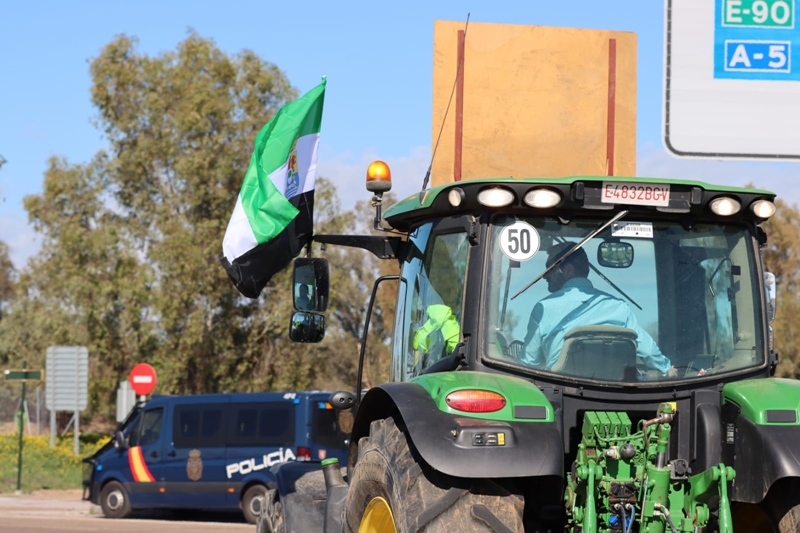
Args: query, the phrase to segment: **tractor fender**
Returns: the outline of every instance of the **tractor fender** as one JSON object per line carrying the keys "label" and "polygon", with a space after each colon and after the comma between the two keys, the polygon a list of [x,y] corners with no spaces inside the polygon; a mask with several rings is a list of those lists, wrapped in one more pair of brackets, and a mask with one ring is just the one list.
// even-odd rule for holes
{"label": "tractor fender", "polygon": [[[348,459],[348,472],[352,471],[358,455],[358,441],[369,435],[371,421],[399,415],[408,439],[424,461],[434,469],[448,475],[464,478],[513,478],[543,476],[563,477],[563,451],[561,434],[555,422],[496,421],[452,414],[440,410],[428,391],[419,384],[411,382],[385,383],[370,389],[360,403],[353,426]],[[504,432],[504,445],[486,445],[487,435]]]}
{"label": "tractor fender", "polygon": [[723,451],[726,464],[732,465],[737,473],[731,491],[731,500],[753,503],[761,502],[775,482],[788,478],[800,479],[800,393],[800,383],[795,380],[775,378],[745,380],[726,384],[723,389],[723,404],[722,409],[724,446]]}
{"label": "tractor fender", "polygon": [[732,462],[736,475],[731,491],[731,500],[750,503],[759,503],[764,499],[770,488],[777,481],[786,478],[800,478],[800,426],[758,425],[743,416],[739,416],[735,426],[736,436],[734,446],[735,454]]}

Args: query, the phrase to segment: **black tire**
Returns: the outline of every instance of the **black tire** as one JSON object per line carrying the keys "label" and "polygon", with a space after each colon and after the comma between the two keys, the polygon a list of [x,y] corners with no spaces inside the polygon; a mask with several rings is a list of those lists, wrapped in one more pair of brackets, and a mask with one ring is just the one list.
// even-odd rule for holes
{"label": "black tire", "polygon": [[773,485],[765,499],[759,504],[735,504],[732,510],[734,531],[746,531],[750,533],[800,533],[800,480],[794,480],[784,479]]}
{"label": "black tire", "polygon": [[100,495],[100,506],[105,517],[115,519],[127,518],[130,515],[132,510],[129,497],[125,489],[122,484],[116,481],[109,481],[103,488]]}
{"label": "black tire", "polygon": [[261,510],[257,524],[257,533],[285,533],[285,528],[282,509],[282,503],[276,489],[268,490],[265,495],[265,500]]}
{"label": "black tire", "polygon": [[488,533],[522,533],[524,529],[522,520],[524,503],[522,498],[509,492],[493,480],[456,478],[438,473],[416,458],[409,446],[406,436],[398,427],[393,418],[371,422],[370,436],[359,440],[358,458],[354,468],[346,502],[345,533],[357,533],[368,504],[376,498],[383,498],[391,508],[397,533]]}
{"label": "black tire", "polygon": [[265,497],[267,491],[265,486],[261,485],[253,485],[245,491],[241,502],[241,506],[244,516],[248,523],[256,524],[264,507]]}

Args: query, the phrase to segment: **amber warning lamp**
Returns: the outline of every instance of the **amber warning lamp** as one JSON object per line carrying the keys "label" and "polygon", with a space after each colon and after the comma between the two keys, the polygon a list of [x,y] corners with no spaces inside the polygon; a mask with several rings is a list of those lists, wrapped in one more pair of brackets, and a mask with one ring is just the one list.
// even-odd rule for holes
{"label": "amber warning lamp", "polygon": [[391,190],[391,172],[388,165],[382,161],[375,161],[370,164],[367,170],[366,183],[367,190],[378,195]]}

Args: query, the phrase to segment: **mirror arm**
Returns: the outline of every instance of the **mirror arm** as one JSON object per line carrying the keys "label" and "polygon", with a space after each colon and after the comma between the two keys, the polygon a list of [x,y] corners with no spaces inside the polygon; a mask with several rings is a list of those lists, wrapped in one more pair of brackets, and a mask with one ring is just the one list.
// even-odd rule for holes
{"label": "mirror arm", "polygon": [[378,287],[383,281],[390,280],[400,280],[400,275],[388,275],[377,278],[374,283],[368,307],[362,335],[357,373],[356,396],[355,410],[357,411],[362,397],[362,389],[363,371],[367,337],[368,330],[372,312]]}
{"label": "mirror arm", "polygon": [[331,244],[364,249],[372,253],[380,259],[392,259],[397,257],[398,250],[403,240],[399,237],[392,237],[361,235],[346,235],[316,234],[313,238],[314,241],[323,244]]}

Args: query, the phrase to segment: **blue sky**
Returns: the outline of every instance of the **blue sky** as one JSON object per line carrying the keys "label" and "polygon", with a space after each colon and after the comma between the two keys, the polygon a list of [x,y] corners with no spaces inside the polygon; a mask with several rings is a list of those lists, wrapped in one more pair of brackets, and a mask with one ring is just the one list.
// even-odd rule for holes
{"label": "blue sky", "polygon": [[88,62],[117,34],[124,33],[139,38],[139,51],[153,55],[174,48],[192,28],[230,54],[248,48],[281,68],[302,93],[317,84],[324,73],[328,78],[319,171],[337,182],[345,208],[368,196],[361,185],[368,162],[379,157],[392,165],[395,187],[401,195],[419,189],[430,153],[433,20],[462,20],[471,12],[471,21],[623,30],[637,32],[639,44],[637,142],[639,175],[695,179],[732,184],[752,183],[779,191],[792,203],[800,202],[800,185],[793,179],[800,168],[797,164],[676,160],[665,153],[661,140],[664,5],[659,1],[626,0],[599,2],[593,0],[437,1],[372,2],[355,0],[286,2],[140,0],[136,2],[49,1],[19,2],[4,6],[0,23],[0,153],[9,161],[0,170],[0,239],[10,244],[14,261],[19,268],[38,247],[38,239],[28,225],[21,198],[40,191],[48,156],[63,156],[73,163],[86,162],[106,143],[92,122],[96,112],[90,104]]}

